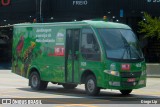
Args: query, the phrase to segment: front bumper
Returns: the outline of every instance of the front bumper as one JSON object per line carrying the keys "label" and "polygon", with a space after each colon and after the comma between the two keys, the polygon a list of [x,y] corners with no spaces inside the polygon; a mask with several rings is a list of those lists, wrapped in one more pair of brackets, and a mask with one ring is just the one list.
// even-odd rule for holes
{"label": "front bumper", "polygon": [[[124,90],[129,89],[136,89],[141,88],[146,86],[146,75],[140,76],[142,75],[137,73],[137,72],[135,73],[133,74],[135,75],[130,75],[129,73],[124,75],[122,74],[119,76],[107,75],[106,78],[107,81],[106,82],[105,88],[110,89]],[[128,81],[129,79],[134,80],[132,81]]]}

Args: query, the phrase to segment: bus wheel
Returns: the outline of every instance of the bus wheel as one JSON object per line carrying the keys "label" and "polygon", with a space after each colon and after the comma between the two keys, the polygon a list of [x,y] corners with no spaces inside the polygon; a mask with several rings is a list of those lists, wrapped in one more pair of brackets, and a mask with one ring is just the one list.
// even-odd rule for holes
{"label": "bus wheel", "polygon": [[124,95],[128,95],[133,91],[131,90],[120,90],[121,94]]}
{"label": "bus wheel", "polygon": [[77,87],[77,84],[63,84],[63,87],[66,89],[73,89]]}
{"label": "bus wheel", "polygon": [[37,90],[43,90],[47,88],[48,82],[44,81],[41,80],[39,74],[36,72],[32,72],[30,75],[29,81],[32,89]]}
{"label": "bus wheel", "polygon": [[85,89],[87,94],[93,96],[98,95],[100,91],[100,89],[101,88],[97,87],[96,79],[95,76],[91,75],[89,75],[86,80],[85,83]]}

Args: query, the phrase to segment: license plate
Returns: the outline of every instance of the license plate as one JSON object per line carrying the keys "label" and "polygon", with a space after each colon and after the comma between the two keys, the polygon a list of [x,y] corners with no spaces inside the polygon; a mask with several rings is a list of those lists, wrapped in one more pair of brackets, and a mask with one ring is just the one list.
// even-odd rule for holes
{"label": "license plate", "polygon": [[128,78],[127,82],[135,82],[135,78]]}

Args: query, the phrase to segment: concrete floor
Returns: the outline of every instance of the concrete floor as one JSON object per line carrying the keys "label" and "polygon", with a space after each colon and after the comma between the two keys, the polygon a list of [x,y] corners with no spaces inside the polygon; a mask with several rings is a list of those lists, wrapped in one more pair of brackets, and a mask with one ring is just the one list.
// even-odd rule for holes
{"label": "concrete floor", "polygon": [[[133,92],[128,96],[122,96],[119,91],[113,90],[101,90],[101,92],[99,96],[95,97],[88,96],[85,94],[84,85],[79,85],[76,89],[72,90],[67,90],[62,87],[63,86],[58,85],[54,85],[50,82],[47,89],[43,91],[33,91],[28,85],[28,80],[15,74],[11,73],[11,71],[9,70],[0,70],[0,98],[24,98],[22,99],[30,98],[34,98],[36,99],[43,98],[44,102],[51,104],[55,104],[54,107],[63,107],[74,106],[93,107],[97,107],[104,106],[106,104],[112,104],[111,106],[115,107],[114,106],[118,107],[121,104],[141,104],[142,99],[149,100],[154,100],[158,102],[160,105],[160,78],[148,78],[147,81],[147,87],[141,89],[133,90]],[[69,104],[65,104],[68,103],[78,103],[77,105]],[[0,105],[0,107],[6,106],[8,105]],[[118,105],[113,105],[113,103],[118,104]],[[45,99],[47,98],[54,98],[52,99]],[[62,104],[64,105],[57,105],[59,104],[63,103]],[[104,105],[99,105],[102,104]]]}

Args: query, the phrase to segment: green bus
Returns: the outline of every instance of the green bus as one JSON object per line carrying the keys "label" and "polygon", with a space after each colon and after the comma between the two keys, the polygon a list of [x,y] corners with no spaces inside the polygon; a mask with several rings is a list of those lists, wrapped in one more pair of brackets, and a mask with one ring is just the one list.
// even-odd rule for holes
{"label": "green bus", "polygon": [[60,85],[67,89],[73,89],[79,84],[85,84],[85,90],[88,95],[96,95],[100,93],[100,89],[111,89],[120,90],[121,94],[127,95],[131,93],[133,89],[141,88],[146,86],[146,66],[144,57],[141,50],[136,36],[130,27],[124,24],[117,23],[111,22],[99,21],[95,21],[85,20],[87,21],[67,22],[45,23],[35,23],[15,24],[13,34],[12,68],[12,72],[22,76],[29,79],[29,85],[32,89],[37,90],[41,90],[46,89],[49,82]]}

